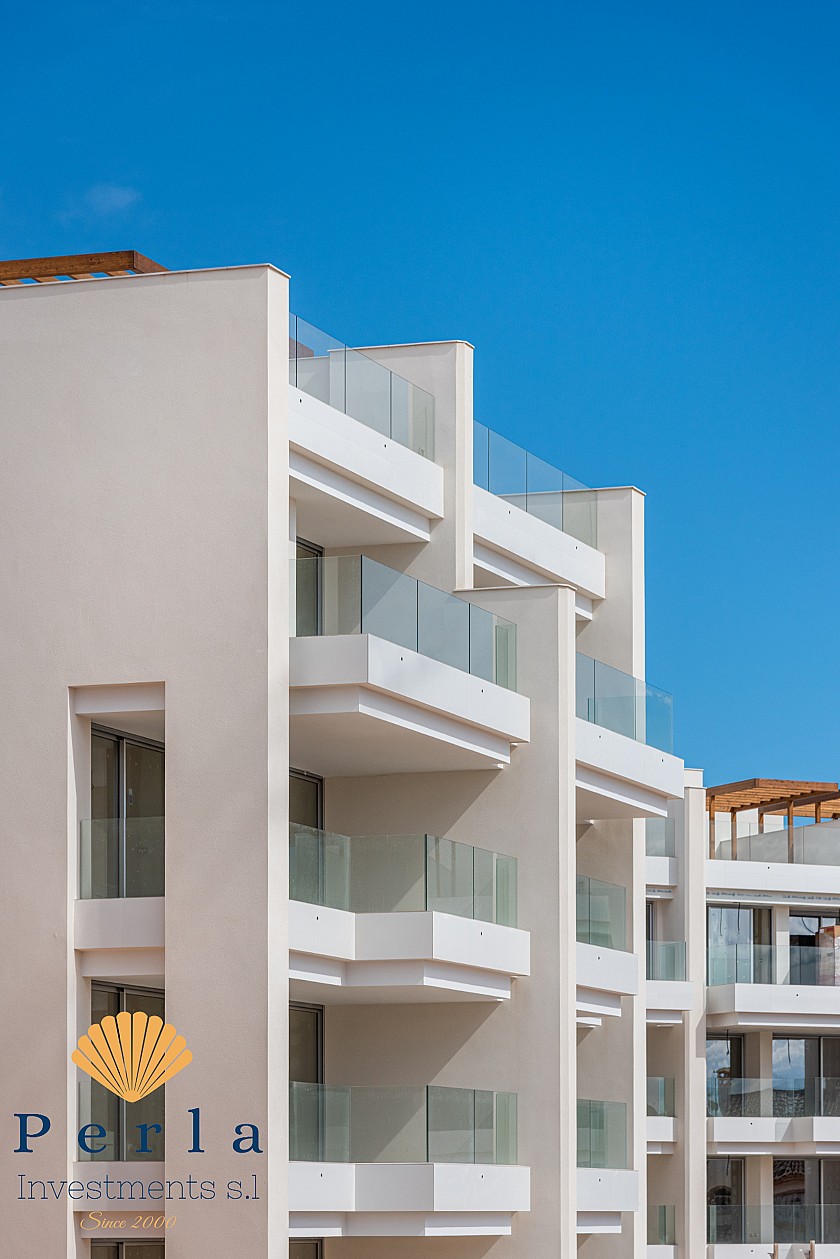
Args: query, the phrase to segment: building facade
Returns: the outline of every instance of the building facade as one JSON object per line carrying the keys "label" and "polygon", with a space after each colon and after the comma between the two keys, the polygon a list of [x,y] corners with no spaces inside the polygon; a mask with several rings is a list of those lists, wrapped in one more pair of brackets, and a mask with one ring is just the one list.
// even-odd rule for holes
{"label": "building facade", "polygon": [[[674,755],[671,696],[645,682],[644,495],[633,487],[591,489],[505,439],[473,413],[473,348],[464,341],[350,348],[290,312],[288,277],[269,265],[171,273],[133,253],[0,264],[3,696],[9,731],[0,764],[7,877],[2,886],[4,1095],[3,1220],[12,1253],[116,1259],[198,1259],[209,1254],[298,1259],[601,1257],[752,1254],[785,1227],[799,1244],[796,1193],[814,1214],[833,1192],[828,1080],[840,1024],[828,983],[834,875],[792,873],[719,847],[702,777]],[[193,1060],[159,1088],[134,1101],[78,1068],[70,1054],[89,1028],[161,1026],[182,1034]],[[808,931],[821,952],[796,963],[812,989],[779,979]]]}

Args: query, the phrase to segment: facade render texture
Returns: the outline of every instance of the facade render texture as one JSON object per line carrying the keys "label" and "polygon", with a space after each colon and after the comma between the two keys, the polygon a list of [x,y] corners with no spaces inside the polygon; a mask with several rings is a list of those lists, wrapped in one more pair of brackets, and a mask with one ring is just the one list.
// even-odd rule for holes
{"label": "facade render texture", "polygon": [[[526,1256],[739,1256],[840,1244],[840,1003],[840,876],[832,855],[832,784],[736,784],[710,789],[673,754],[671,698],[645,679],[644,495],[633,487],[591,489],[514,445],[473,417],[473,347],[461,341],[351,349],[290,312],[288,277],[269,265],[171,273],[133,253],[0,264],[1,683],[7,727],[0,767],[4,819],[2,905],[3,1254],[102,1259],[282,1259],[522,1259]],[[139,1101],[123,1097],[70,1060],[78,1039],[111,1017],[132,1028],[163,1019],[185,1037],[193,1062]],[[795,826],[807,807],[817,828]]]}

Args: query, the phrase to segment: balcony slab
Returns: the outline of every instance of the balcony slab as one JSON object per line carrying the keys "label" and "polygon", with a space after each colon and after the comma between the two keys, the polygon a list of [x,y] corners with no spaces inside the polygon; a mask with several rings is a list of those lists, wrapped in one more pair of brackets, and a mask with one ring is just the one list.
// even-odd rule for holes
{"label": "balcony slab", "polygon": [[709,1155],[732,1155],[765,1154],[783,1158],[798,1158],[840,1155],[840,1117],[812,1117],[710,1116],[707,1120],[707,1143]]}
{"label": "balcony slab", "polygon": [[576,1002],[577,1022],[583,1025],[598,1026],[605,1017],[621,1017],[621,997],[636,995],[639,990],[639,960],[637,955],[617,950],[576,942]]}
{"label": "balcony slab", "polygon": [[647,1131],[647,1154],[670,1154],[674,1152],[676,1145],[676,1119],[671,1116],[658,1116],[648,1115],[646,1119]]}
{"label": "balcony slab", "polygon": [[706,993],[707,1025],[709,1029],[741,1028],[840,1031],[840,987],[816,986],[796,986],[781,984],[734,984],[709,986]]}
{"label": "balcony slab", "polygon": [[646,980],[646,1020],[648,1024],[658,1026],[676,1026],[682,1022],[683,1014],[692,1008],[692,984],[688,981],[664,980]]}
{"label": "balcony slab", "polygon": [[512,745],[530,740],[530,704],[527,697],[369,634],[295,638],[290,640],[290,738],[292,763],[322,776],[354,776],[392,773],[504,768],[510,762]]}
{"label": "balcony slab", "polygon": [[289,385],[289,435],[290,495],[296,502],[296,530],[301,537],[317,537],[322,546],[368,546],[430,539],[432,524],[444,516],[442,467],[312,396]]}
{"label": "balcony slab", "polygon": [[621,1214],[627,1212],[635,1212],[639,1205],[639,1174],[633,1170],[577,1168],[577,1231],[578,1235],[593,1234],[615,1234],[621,1232]]}
{"label": "balcony slab", "polygon": [[706,886],[721,900],[729,890],[733,900],[755,899],[760,904],[826,905],[836,909],[840,903],[840,866],[822,866],[745,861],[706,860]]}
{"label": "balcony slab", "polygon": [[530,937],[528,932],[433,911],[360,914],[295,901],[289,902],[290,992],[293,998],[327,1003],[434,1002],[453,1000],[502,1001],[510,998],[513,979],[530,974]]}
{"label": "balcony slab", "polygon": [[539,584],[546,581],[571,585],[582,595],[581,619],[592,619],[591,601],[604,599],[606,590],[605,555],[592,547],[496,495],[473,486],[474,563],[483,571],[517,585]]}
{"label": "balcony slab", "polygon": [[417,1237],[452,1236],[509,1236],[514,1213],[530,1209],[530,1169],[526,1167],[467,1164],[345,1164],[290,1162],[289,1167],[290,1237],[391,1236]]}
{"label": "balcony slab", "polygon": [[669,800],[682,797],[685,768],[681,759],[577,716],[575,723],[577,816],[579,821],[603,818],[666,817]]}

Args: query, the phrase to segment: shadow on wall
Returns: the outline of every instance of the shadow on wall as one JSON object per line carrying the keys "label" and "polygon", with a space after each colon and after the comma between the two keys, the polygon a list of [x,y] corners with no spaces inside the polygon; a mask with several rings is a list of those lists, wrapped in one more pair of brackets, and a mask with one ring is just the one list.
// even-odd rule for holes
{"label": "shadow on wall", "polygon": [[[412,1012],[423,1017],[394,1018],[395,1007],[389,1004],[362,1006],[352,1005],[327,1007],[325,1014],[325,1075],[328,1083],[390,1087],[432,1083],[475,1088],[501,1088],[499,1081],[475,1079],[474,1063],[459,1073],[457,1054],[479,1029],[499,1008],[497,1002],[448,1003],[413,1006]],[[446,1080],[436,1078],[447,1067]]]}
{"label": "shadow on wall", "polygon": [[327,1239],[324,1243],[324,1259],[450,1259],[456,1252],[459,1259],[480,1259],[490,1253],[494,1246],[510,1245],[511,1238],[486,1238],[451,1237],[447,1238],[361,1238]]}

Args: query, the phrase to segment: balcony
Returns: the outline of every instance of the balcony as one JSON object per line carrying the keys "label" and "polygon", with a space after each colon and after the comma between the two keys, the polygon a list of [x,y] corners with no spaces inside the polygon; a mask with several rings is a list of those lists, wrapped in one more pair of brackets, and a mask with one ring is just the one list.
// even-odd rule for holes
{"label": "balcony", "polygon": [[669,799],[680,798],[683,792],[683,763],[673,755],[672,696],[644,682],[578,652],[576,664],[576,741],[578,817],[666,817]]}
{"label": "balcony", "polygon": [[[709,1245],[715,1248],[711,1252],[713,1259],[734,1259],[756,1253],[749,1248],[757,1245],[768,1246],[778,1245],[803,1247],[806,1256],[810,1241],[816,1242],[818,1257],[821,1247],[840,1247],[840,1205],[826,1205],[787,1204],[756,1206],[728,1205],[711,1205],[707,1208]],[[833,1249],[824,1253],[827,1259],[838,1252]],[[788,1250],[788,1259],[793,1258]]]}
{"label": "balcony", "polygon": [[318,538],[326,546],[344,546],[350,538],[359,546],[429,539],[432,524],[443,516],[443,469],[434,464],[434,398],[359,350],[353,350],[294,315],[290,316],[290,492],[296,503],[298,535]]}
{"label": "balcony", "polygon": [[670,1259],[676,1242],[676,1214],[674,1205],[655,1205],[649,1204],[647,1208],[647,1259]]}
{"label": "balcony", "polygon": [[692,1008],[692,986],[686,979],[686,941],[648,941],[646,946],[646,993],[647,1023],[659,1026],[677,1025],[682,1022],[683,1013]]}
{"label": "balcony", "polygon": [[833,946],[780,946],[740,943],[708,947],[707,953],[707,1025],[711,1028],[759,1028],[840,1031],[840,963]]}
{"label": "balcony", "polygon": [[627,1168],[627,1107],[624,1103],[578,1099],[577,1107],[577,1234],[621,1233],[621,1213],[637,1211],[639,1203],[638,1173]]}
{"label": "balcony", "polygon": [[79,898],[74,904],[74,948],[79,953],[83,976],[105,979],[117,975],[139,978],[164,975],[164,868],[165,830],[163,818],[130,818],[82,820],[80,828]]}
{"label": "balcony", "polygon": [[530,936],[517,928],[517,860],[452,840],[425,835],[347,837],[292,824],[290,831],[290,987],[292,998],[330,1002],[509,1000],[514,979],[530,972]]}
{"label": "balcony", "polygon": [[770,1154],[779,1157],[815,1157],[840,1154],[840,1080],[826,1077],[776,1080],[739,1078],[722,1074],[707,1080],[708,1152],[721,1155]]}
{"label": "balcony", "polygon": [[370,1088],[290,1083],[290,1236],[497,1236],[510,1234],[512,1214],[530,1209],[529,1168],[517,1166],[517,1099],[515,1094],[439,1087]]}
{"label": "balcony", "polygon": [[638,958],[627,951],[626,888],[585,876],[576,876],[576,998],[577,1020],[580,1025],[600,1026],[604,1017],[621,1017],[621,996],[634,995],[639,991]]}
{"label": "balcony", "polygon": [[675,1150],[676,1134],[675,1081],[673,1077],[647,1077],[647,1154],[670,1154]]}
{"label": "balcony", "polygon": [[678,868],[676,856],[676,833],[675,820],[670,817],[646,818],[645,825],[646,853],[646,882],[649,887],[660,889],[673,889],[677,886],[678,876]]}
{"label": "balcony", "polygon": [[811,898],[822,895],[835,901],[840,894],[840,826],[835,820],[816,824],[759,832],[755,824],[741,824],[734,840],[729,837],[715,837],[713,858],[707,862],[707,883],[710,888],[734,892],[755,892],[778,903],[789,902],[793,893]]}
{"label": "balcony", "polygon": [[474,559],[477,568],[492,576],[519,585],[543,581],[564,582],[576,587],[578,619],[591,620],[593,601],[605,598],[605,558],[597,549],[597,493],[484,426],[474,424]]}
{"label": "balcony", "polygon": [[293,762],[323,776],[351,776],[387,773],[502,768],[510,762],[512,744],[529,741],[529,701],[516,693],[516,626],[471,603],[362,556],[335,556],[296,560],[296,638],[290,643],[290,735]]}

